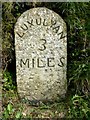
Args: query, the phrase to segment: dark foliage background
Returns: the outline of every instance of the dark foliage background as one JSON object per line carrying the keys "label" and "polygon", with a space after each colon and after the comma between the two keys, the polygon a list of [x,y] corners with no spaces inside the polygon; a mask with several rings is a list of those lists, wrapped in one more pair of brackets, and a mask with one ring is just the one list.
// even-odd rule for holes
{"label": "dark foliage background", "polygon": [[[25,11],[31,8],[36,7],[46,7],[54,11],[60,15],[63,18],[67,25],[68,41],[68,50],[67,48],[68,53],[67,76],[67,80],[68,88],[67,95],[71,101],[68,107],[71,111],[68,110],[68,116],[73,117],[78,117],[80,116],[89,118],[90,117],[90,113],[88,113],[90,106],[90,2],[86,3],[88,2],[83,3],[82,1],[81,3],[75,2],[76,3],[70,2],[65,3],[63,2],[59,3],[55,3],[31,2],[21,2],[23,3],[15,2],[4,2],[2,5],[2,33],[3,41],[2,45],[3,49],[3,69],[4,77],[9,78],[8,79],[9,80],[5,83],[4,84],[4,90],[8,89],[13,89],[14,84],[16,87],[15,68],[15,56],[14,37],[14,27],[17,20],[20,15]],[[74,104],[73,103],[73,102],[72,101],[76,100],[79,102]],[[82,109],[86,109],[86,113],[84,110],[84,115]],[[85,106],[85,102],[86,103],[86,107],[85,108],[81,108]],[[7,77],[12,76],[11,78],[10,78]],[[81,97],[78,96],[83,96],[83,98]],[[79,105],[78,107],[77,109],[77,105]],[[8,75],[7,73],[8,70]]]}

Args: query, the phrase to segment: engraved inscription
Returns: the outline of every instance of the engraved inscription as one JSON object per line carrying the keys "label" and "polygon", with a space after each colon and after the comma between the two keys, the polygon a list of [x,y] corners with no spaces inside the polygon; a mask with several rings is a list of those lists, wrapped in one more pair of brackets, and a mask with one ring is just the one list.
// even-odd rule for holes
{"label": "engraved inscription", "polygon": [[38,68],[51,67],[55,67],[55,65],[59,65],[57,66],[62,67],[64,66],[64,62],[65,58],[64,57],[60,57],[62,58],[59,58],[57,63],[55,63],[55,58],[39,58],[25,59],[21,59],[20,62],[20,67],[34,68]]}
{"label": "engraved inscription", "polygon": [[54,61],[54,58],[47,58],[47,63],[48,67],[54,67],[55,66],[54,63],[51,62]]}
{"label": "engraved inscription", "polygon": [[46,46],[46,40],[44,39],[40,39],[41,42],[42,40],[42,45],[40,45],[40,48],[37,48],[41,51],[44,51],[46,48],[45,44]]}
{"label": "engraved inscription", "polygon": [[28,67],[29,69],[29,59],[26,59],[24,62],[23,59],[21,59],[20,62],[20,66],[23,67],[23,65]]}
{"label": "engraved inscription", "polygon": [[[25,33],[25,30],[26,32],[29,28],[30,27],[37,25],[41,26],[39,25],[48,26],[48,24],[46,23],[48,23],[46,19],[43,20],[42,18],[37,18],[39,19],[31,19],[26,22],[28,23],[24,23],[22,24],[24,25],[20,26],[23,31],[22,30],[22,34],[21,34],[18,32],[16,32],[19,36],[20,37],[22,38]],[[51,22],[50,26],[55,33],[59,35],[60,35],[60,39],[64,38],[65,37],[67,36],[65,35],[63,35],[63,31],[59,33],[58,33],[60,29],[60,25],[57,25],[57,21],[55,19],[51,19],[51,20],[50,24]],[[30,25],[30,26],[29,27],[29,25]]]}
{"label": "engraved inscription", "polygon": [[16,64],[17,86],[18,94],[19,94],[21,98],[29,99],[31,101],[36,101],[34,100],[41,101],[51,101],[58,100],[58,97],[63,96],[65,95],[66,91],[66,76],[67,56],[67,39],[66,24],[62,18],[56,13],[53,11],[46,8],[41,7],[33,8],[24,12],[17,20],[17,24],[16,22],[14,33],[15,31],[15,44]]}

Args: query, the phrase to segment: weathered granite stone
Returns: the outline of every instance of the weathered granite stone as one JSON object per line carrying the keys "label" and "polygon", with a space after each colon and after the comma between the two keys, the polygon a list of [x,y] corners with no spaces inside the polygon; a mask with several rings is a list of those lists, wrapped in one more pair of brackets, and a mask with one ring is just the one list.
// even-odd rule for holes
{"label": "weathered granite stone", "polygon": [[66,33],[67,35],[66,29],[66,25],[62,18],[56,13],[53,11],[43,7],[38,7],[40,8],[34,8],[29,10],[25,12],[19,17],[15,26],[15,41],[16,61],[16,70],[17,82],[17,86],[18,92],[21,98],[25,98],[32,101],[33,100],[57,100],[61,95],[61,97],[65,95],[67,86],[66,83],[67,82],[66,77],[67,54],[67,40]]}

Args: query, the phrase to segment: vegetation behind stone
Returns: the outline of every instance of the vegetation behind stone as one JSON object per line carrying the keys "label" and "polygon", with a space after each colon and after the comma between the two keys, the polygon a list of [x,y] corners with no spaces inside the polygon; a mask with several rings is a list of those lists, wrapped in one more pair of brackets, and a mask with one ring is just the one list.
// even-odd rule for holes
{"label": "vegetation behind stone", "polygon": [[[2,3],[2,36],[3,40],[2,44],[3,52],[2,50],[3,56],[3,118],[33,118],[53,118],[57,117],[64,118],[85,118],[90,119],[90,2],[86,3],[80,2],[82,3],[74,2],[76,3],[70,2],[64,3],[49,3],[35,2],[37,3],[31,2],[26,2],[22,3],[16,2],[6,2]],[[67,64],[68,62],[67,71],[67,79],[68,89],[66,97],[66,99],[58,102],[45,104],[43,103],[39,106],[31,106],[26,103],[26,101],[20,102],[17,92],[16,88],[15,61],[15,57],[14,36],[14,26],[19,16],[25,11],[34,7],[46,7],[54,11],[60,15],[66,23],[67,24],[68,40],[68,59]]]}

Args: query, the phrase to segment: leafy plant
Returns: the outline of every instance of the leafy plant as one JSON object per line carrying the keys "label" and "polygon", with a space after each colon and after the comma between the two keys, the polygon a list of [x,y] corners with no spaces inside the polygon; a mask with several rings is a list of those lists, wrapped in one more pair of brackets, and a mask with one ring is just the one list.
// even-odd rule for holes
{"label": "leafy plant", "polygon": [[22,117],[22,113],[21,110],[19,110],[15,113],[16,110],[15,109],[11,103],[10,102],[4,110],[3,115],[3,119],[5,119],[5,120],[9,118],[16,118],[20,119]]}
{"label": "leafy plant", "polygon": [[14,109],[11,103],[9,103],[5,109],[3,113],[3,119],[6,119],[10,117],[10,115],[12,115],[14,111]]}
{"label": "leafy plant", "polygon": [[10,72],[6,71],[5,73],[4,71],[3,78],[3,83],[4,81],[3,88],[5,90],[13,90],[17,87],[14,85],[13,86],[12,76]]}
{"label": "leafy plant", "polygon": [[[89,57],[90,51],[90,2],[85,2],[87,3],[81,2],[82,3],[76,2],[54,2],[56,3],[50,2],[23,2],[3,2],[2,5],[2,36],[3,40],[2,44],[3,52],[3,67],[4,71],[3,76],[3,89],[6,93],[8,91],[15,90],[15,85],[13,84],[13,80],[14,76],[10,72],[4,70],[6,70],[7,70],[9,65],[11,65],[10,70],[14,75],[13,71],[16,71],[15,70],[15,62],[13,65],[13,61],[15,61],[15,55],[14,38],[14,26],[19,16],[25,11],[33,7],[46,7],[56,12],[63,18],[67,25],[68,49],[68,61],[67,72],[68,86],[69,94],[71,97],[69,103],[67,111],[68,111],[68,116],[66,117],[73,118],[85,118],[90,119],[90,96],[89,98],[90,90],[90,63],[89,65],[90,59],[90,55]],[[22,117],[22,113],[21,109],[15,110],[13,105],[10,102],[7,106],[7,102],[4,106],[4,110],[3,117],[4,118],[6,119],[11,117],[21,119]],[[61,107],[61,103],[59,104],[52,105],[52,109],[57,109],[60,113],[60,109],[65,108],[66,104]],[[50,109],[48,105],[42,105],[39,109],[41,113],[44,108],[46,110]],[[4,94],[5,98],[10,96],[10,91],[8,95]],[[39,113],[36,112],[34,113],[34,117],[36,116],[35,114]],[[36,111],[36,107],[32,109]],[[84,97],[80,96],[84,94]],[[14,99],[13,101],[12,99],[13,103],[15,103]],[[26,104],[27,100],[25,100]]]}
{"label": "leafy plant", "polygon": [[21,111],[17,111],[15,117],[15,118],[20,119],[22,115]]}
{"label": "leafy plant", "polygon": [[89,120],[90,118],[90,109],[88,103],[88,101],[84,100],[82,96],[76,95],[75,95],[71,98],[70,103],[70,105],[68,113],[70,114],[68,116],[71,118],[87,118]]}

